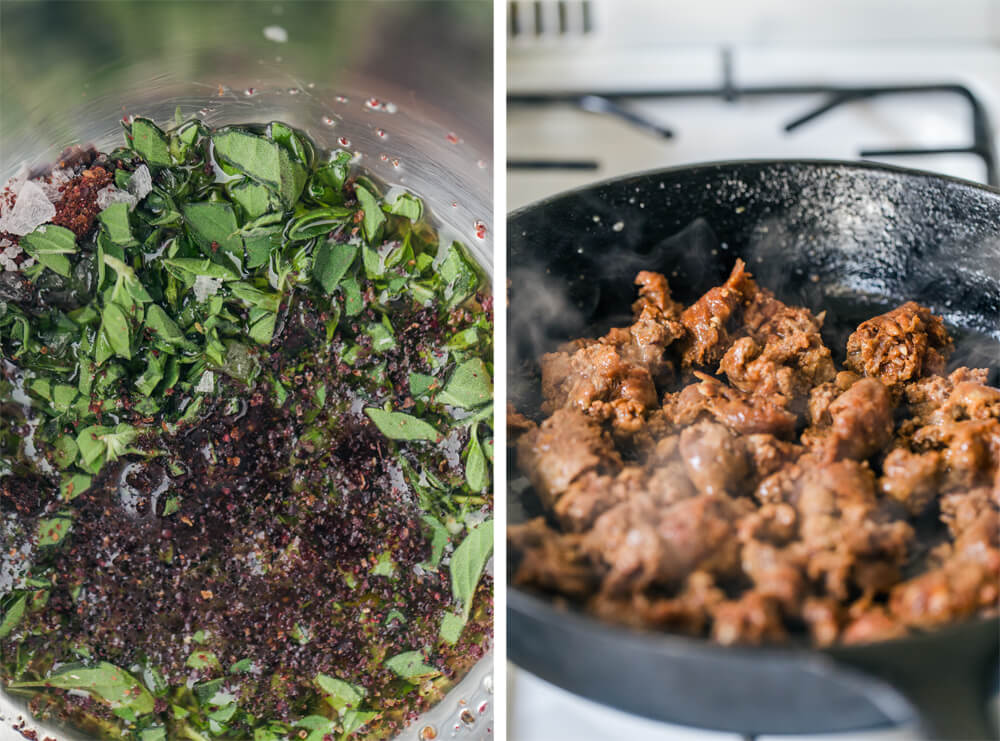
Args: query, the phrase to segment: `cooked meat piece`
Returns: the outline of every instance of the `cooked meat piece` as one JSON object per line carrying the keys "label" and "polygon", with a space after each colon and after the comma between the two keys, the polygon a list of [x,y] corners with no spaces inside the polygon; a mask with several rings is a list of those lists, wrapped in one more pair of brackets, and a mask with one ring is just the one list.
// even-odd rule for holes
{"label": "cooked meat piece", "polygon": [[627,466],[615,476],[600,474],[593,471],[588,471],[572,482],[567,489],[556,501],[551,509],[565,530],[571,532],[583,532],[591,528],[599,516],[616,505],[626,500],[633,494],[645,489],[646,471],[638,466]]}
{"label": "cooked meat piece", "polygon": [[943,372],[953,348],[953,343],[944,326],[942,319],[932,314],[930,310],[913,302],[907,302],[896,309],[863,322],[848,339],[846,364],[848,368],[866,376],[877,378],[888,386],[892,386]]}
{"label": "cooked meat piece", "polygon": [[995,550],[988,554],[992,559],[959,558],[949,559],[944,565],[899,584],[892,589],[889,604],[891,614],[908,626],[928,629],[968,617],[982,609],[996,610],[998,606],[998,585],[1000,581],[1000,554]]}
{"label": "cooked meat piece", "polygon": [[754,488],[764,479],[777,471],[790,462],[797,460],[806,450],[803,446],[781,440],[770,434],[750,434],[743,437],[750,464],[751,478],[751,484]]}
{"label": "cooked meat piece", "polygon": [[664,404],[664,411],[676,427],[688,426],[704,416],[711,416],[735,432],[742,434],[764,433],[782,437],[789,437],[795,429],[796,416],[775,403],[770,398],[758,396],[751,397],[700,372],[695,372],[695,376],[700,379],[700,383],[690,384],[677,394],[669,394]]}
{"label": "cooked meat piece", "polygon": [[[552,532],[542,520],[511,528],[514,582],[566,594],[606,621],[711,637],[721,643],[777,641],[806,628],[816,646],[884,640],[970,616],[1000,613],[1000,390],[987,385],[987,370],[962,368],[940,376],[953,346],[941,320],[913,302],[863,323],[848,340],[848,369],[838,372],[820,335],[823,316],[783,303],[756,284],[739,261],[725,284],[709,291],[685,311],[671,298],[668,280],[658,273],[640,272],[632,326],[613,329],[599,339],[576,339],[542,360],[543,411],[552,415],[539,426],[510,410],[510,438],[517,438],[517,458],[561,532]],[[718,367],[727,382],[703,372]]]}
{"label": "cooked meat piece", "polygon": [[858,460],[866,459],[886,446],[892,438],[894,428],[892,399],[886,387],[876,379],[866,378],[853,384],[830,404],[827,411],[831,420],[830,427],[813,436],[809,441],[826,460],[836,460],[847,458]]}
{"label": "cooked meat piece", "polygon": [[680,453],[690,479],[701,493],[709,495],[726,493],[735,495],[742,489],[749,470],[746,452],[742,439],[718,423],[703,421],[683,430],[680,437]]}
{"label": "cooked meat piece", "polygon": [[647,496],[637,495],[601,515],[586,537],[585,546],[594,557],[610,567],[602,588],[612,595],[641,590],[653,584],[675,585],[694,569],[721,574],[732,574],[739,564],[739,544],[736,540],[734,524],[737,518],[746,511],[746,505],[724,496],[698,496],[683,500],[667,508],[660,508]]}
{"label": "cooked meat piece", "polygon": [[716,587],[711,576],[703,572],[694,572],[688,579],[683,589],[674,598],[650,597],[641,593],[624,596],[611,596],[602,592],[588,602],[587,608],[598,617],[608,622],[637,627],[653,626],[671,631],[692,635],[702,634],[709,623],[712,609],[724,600],[724,593]]}
{"label": "cooked meat piece", "polygon": [[807,407],[807,419],[814,428],[827,428],[833,423],[829,411],[830,405],[862,377],[850,371],[842,371],[837,373],[833,381],[828,381],[818,385],[811,390]]}
{"label": "cooked meat piece", "polygon": [[666,277],[659,273],[648,271],[639,271],[634,283],[639,287],[639,299],[631,306],[636,317],[640,317],[648,306],[655,309],[665,318],[675,319],[679,317],[683,309],[682,305],[674,301],[671,297],[671,292]]}
{"label": "cooked meat piece", "polygon": [[531,481],[542,502],[549,508],[554,508],[560,496],[565,493],[573,481],[588,471],[612,473],[620,469],[622,462],[609,437],[596,421],[577,410],[568,408],[558,410],[537,428],[523,435],[517,445],[519,465]]}
{"label": "cooked meat piece", "polygon": [[785,616],[797,616],[800,612],[807,585],[804,572],[805,560],[799,550],[782,548],[760,541],[751,539],[744,544],[742,551],[742,570],[754,585],[754,591],[761,595],[773,598],[781,608]]}
{"label": "cooked meat piece", "polygon": [[521,435],[534,429],[537,427],[536,423],[517,411],[513,405],[508,401],[506,414],[508,433],[508,438],[507,442],[508,446],[514,446],[517,442]]}
{"label": "cooked meat piece", "polygon": [[723,645],[742,643],[758,645],[767,642],[775,642],[786,638],[787,634],[782,621],[777,601],[770,597],[749,591],[736,600],[723,602],[715,608],[712,638]]}
{"label": "cooked meat piece", "polygon": [[[965,419],[981,419],[1000,416],[1000,411],[996,405],[996,389],[986,386],[989,374],[988,369],[972,369],[960,367],[947,376],[929,376],[905,385],[904,390],[905,397],[910,406],[913,419],[921,426]],[[962,385],[961,391],[955,397],[955,390]],[[978,397],[980,389],[986,392],[984,396]]]}
{"label": "cooked meat piece", "polygon": [[883,463],[883,474],[879,482],[879,489],[884,495],[902,503],[911,514],[918,515],[924,512],[937,497],[940,491],[943,467],[943,458],[938,451],[930,451],[923,453],[914,453],[904,448],[896,448],[888,454]]}
{"label": "cooked meat piece", "polygon": [[943,462],[942,490],[967,489],[994,483],[1000,466],[1000,420],[991,419],[987,420],[973,420],[922,427],[914,433],[912,440],[914,448],[921,450],[941,450]]}
{"label": "cooked meat piece", "polygon": [[798,533],[798,513],[794,507],[785,503],[765,503],[742,518],[738,524],[738,536],[741,542],[746,543],[752,540],[758,540],[778,544],[783,544],[795,538]]}
{"label": "cooked meat piece", "polygon": [[571,353],[564,351],[546,354],[541,358],[542,388],[544,398],[543,411],[550,412],[565,406],[575,407],[600,420],[612,420],[617,432],[628,434],[639,430],[648,411],[658,406],[659,397],[655,385],[656,379],[672,378],[672,366],[665,356],[665,348],[682,328],[676,321],[664,323],[654,316],[656,310],[647,307],[635,324],[628,328],[614,329],[599,341],[579,347]]}
{"label": "cooked meat piece", "polygon": [[851,644],[865,643],[902,637],[908,633],[906,626],[898,620],[893,618],[881,607],[872,607],[851,621],[845,628],[841,639],[844,643]]}
{"label": "cooked meat piece", "polygon": [[829,646],[836,642],[840,631],[842,609],[837,601],[829,598],[808,597],[803,601],[802,610],[802,618],[808,626],[810,634],[815,644],[819,646]]}
{"label": "cooked meat piece", "polygon": [[790,400],[806,397],[813,386],[833,379],[836,373],[830,351],[824,344],[820,334],[822,319],[814,316],[808,309],[788,306],[778,300],[768,291],[760,289],[744,312],[744,328],[748,336],[737,339],[727,351],[721,361],[719,371],[725,373],[732,385],[741,391],[769,396],[779,394]]}
{"label": "cooked meat piece", "polygon": [[679,501],[695,496],[697,491],[688,476],[684,463],[678,460],[674,460],[652,468],[648,480],[645,485],[648,496],[660,507],[667,507]]}
{"label": "cooked meat piece", "polygon": [[539,517],[522,524],[508,526],[508,537],[513,553],[519,554],[520,561],[512,577],[513,584],[555,591],[574,597],[583,596],[592,592],[598,581],[598,575],[580,547],[581,536],[561,534],[548,528],[543,518]]}
{"label": "cooked meat piece", "polygon": [[799,512],[801,541],[809,556],[807,572],[811,579],[823,581],[825,590],[840,599],[846,598],[851,584],[865,590],[882,591],[899,579],[899,570],[905,561],[914,530],[905,522],[891,520],[881,507],[876,496],[874,475],[866,466],[846,460],[809,469],[801,479],[795,503]]}
{"label": "cooked meat piece", "polygon": [[716,366],[730,345],[730,330],[734,328],[743,308],[755,295],[757,287],[742,260],[737,260],[729,277],[723,285],[711,289],[681,313],[681,322],[689,333],[681,342],[683,368],[696,366]]}
{"label": "cooked meat piece", "polygon": [[984,487],[966,491],[954,492],[940,497],[941,520],[947,525],[952,535],[956,538],[976,523],[985,512],[1000,510],[1000,487],[988,488]]}

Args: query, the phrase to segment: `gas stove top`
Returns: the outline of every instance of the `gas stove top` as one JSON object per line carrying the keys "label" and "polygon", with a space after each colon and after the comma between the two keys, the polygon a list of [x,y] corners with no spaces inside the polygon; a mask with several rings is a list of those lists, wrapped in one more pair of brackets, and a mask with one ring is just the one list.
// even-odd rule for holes
{"label": "gas stove top", "polygon": [[[669,45],[589,43],[586,38],[601,24],[600,3],[565,3],[561,16],[546,3],[534,3],[542,11],[521,17],[508,58],[508,208],[513,210],[565,190],[633,172],[709,161],[770,158],[855,160],[862,158],[937,172],[978,182],[998,184],[996,141],[1000,139],[1000,48],[994,43],[889,44],[847,43],[760,45],[754,43]],[[581,699],[512,666],[509,673],[510,738],[521,741],[629,739],[633,741],[735,741],[740,737],[654,722]],[[912,741],[919,737],[914,726],[824,737],[824,741]],[[552,44],[551,24],[558,39]]]}
{"label": "gas stove top", "polygon": [[536,49],[510,54],[508,87],[508,205],[512,209],[568,188],[631,172],[714,160],[762,158],[872,159],[998,185],[996,140],[1000,133],[1000,51],[992,47],[928,49],[908,48],[762,48],[749,46],[733,48],[639,49]]}

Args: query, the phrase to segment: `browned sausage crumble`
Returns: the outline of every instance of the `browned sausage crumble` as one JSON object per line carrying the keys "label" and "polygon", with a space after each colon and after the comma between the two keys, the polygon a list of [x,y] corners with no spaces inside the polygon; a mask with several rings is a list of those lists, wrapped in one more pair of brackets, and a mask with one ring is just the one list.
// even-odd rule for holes
{"label": "browned sausage crumble", "polygon": [[1000,390],[987,385],[988,370],[962,367],[944,375],[953,342],[940,318],[912,301],[861,324],[847,342],[846,369],[838,369],[820,334],[824,316],[783,303],[759,286],[739,260],[729,278],[686,308],[671,299],[667,279],[657,273],[639,272],[633,324],[596,339],[578,339],[540,358],[544,421],[537,425],[512,409],[511,435],[519,464],[550,516],[510,527],[514,583],[566,596],[607,621],[705,636],[726,644],[782,641],[807,631],[817,645],[883,640],[977,615],[997,614],[1000,568]]}

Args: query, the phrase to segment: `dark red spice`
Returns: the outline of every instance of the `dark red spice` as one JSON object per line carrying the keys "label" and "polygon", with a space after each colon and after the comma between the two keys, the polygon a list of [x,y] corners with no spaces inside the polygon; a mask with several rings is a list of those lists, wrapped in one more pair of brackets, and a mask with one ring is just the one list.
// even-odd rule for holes
{"label": "dark red spice", "polygon": [[102,166],[96,166],[85,170],[77,177],[61,187],[63,198],[56,204],[56,215],[51,222],[69,229],[79,238],[83,238],[90,232],[101,209],[97,202],[97,193],[112,182],[112,174]]}

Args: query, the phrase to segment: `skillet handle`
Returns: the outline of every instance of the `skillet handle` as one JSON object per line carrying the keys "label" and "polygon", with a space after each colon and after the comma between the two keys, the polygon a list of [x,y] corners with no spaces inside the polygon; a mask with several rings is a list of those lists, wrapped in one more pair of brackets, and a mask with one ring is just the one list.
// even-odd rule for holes
{"label": "skillet handle", "polygon": [[991,718],[988,706],[991,693],[995,690],[1000,666],[1000,630],[996,621],[988,620],[983,623],[968,625],[968,632],[960,633],[948,641],[929,641],[918,648],[904,641],[873,644],[857,651],[837,652],[836,659],[886,682],[899,692],[913,708],[921,733],[927,739],[950,741],[997,741],[1000,737],[996,718]]}

